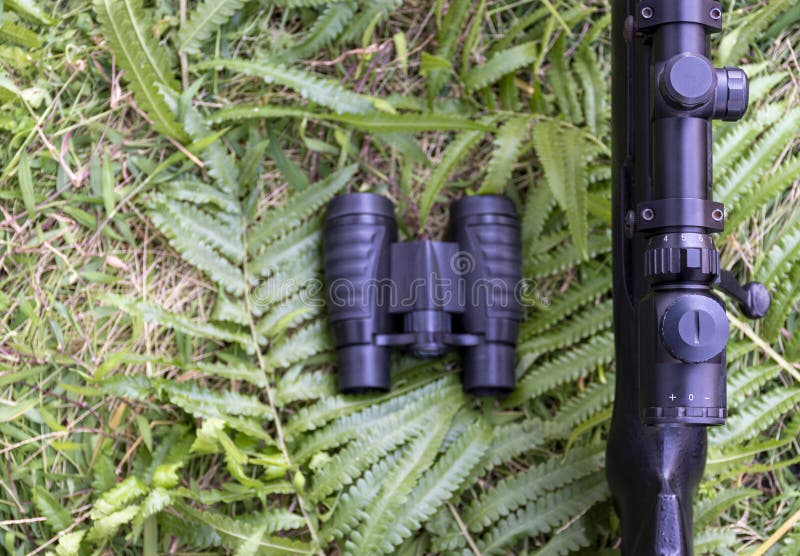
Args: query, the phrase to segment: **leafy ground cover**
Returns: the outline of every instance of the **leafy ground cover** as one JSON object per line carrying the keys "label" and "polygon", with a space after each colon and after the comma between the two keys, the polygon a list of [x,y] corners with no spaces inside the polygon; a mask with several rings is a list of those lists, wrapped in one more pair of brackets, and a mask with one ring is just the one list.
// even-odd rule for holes
{"label": "leafy ground cover", "polygon": [[[4,0],[0,32],[0,427],[0,543],[7,554],[485,554],[615,554],[619,529],[602,474],[614,381],[610,290],[609,1],[325,0],[86,1]],[[707,473],[695,507],[697,553],[798,554],[800,535],[792,526],[800,517],[797,483],[800,336],[797,332],[800,268],[798,64],[800,6],[790,0],[725,2],[725,34],[715,39],[716,65],[745,64],[752,81],[751,110],[743,122],[715,126],[715,193],[730,213],[722,244],[725,267],[768,284],[775,294],[773,310],[763,323],[749,323],[732,310],[728,425],[712,431]],[[517,204],[523,219],[525,277],[535,285],[520,338],[517,391],[508,400],[479,402],[461,393],[456,357],[427,363],[399,357],[393,363],[393,391],[381,396],[342,397],[336,393],[332,349],[315,280],[320,279],[320,210],[331,197],[345,191],[377,191],[395,200],[404,237],[440,237],[450,201],[468,193],[506,192]]]}

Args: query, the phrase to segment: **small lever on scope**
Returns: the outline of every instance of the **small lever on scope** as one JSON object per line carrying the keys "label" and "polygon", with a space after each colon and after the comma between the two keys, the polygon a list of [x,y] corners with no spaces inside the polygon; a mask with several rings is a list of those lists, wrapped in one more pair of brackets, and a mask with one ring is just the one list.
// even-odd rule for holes
{"label": "small lever on scope", "polygon": [[771,302],[771,297],[765,285],[759,282],[750,282],[742,286],[730,271],[724,270],[720,270],[714,285],[737,300],[739,308],[746,317],[753,319],[759,319],[764,317],[768,312]]}

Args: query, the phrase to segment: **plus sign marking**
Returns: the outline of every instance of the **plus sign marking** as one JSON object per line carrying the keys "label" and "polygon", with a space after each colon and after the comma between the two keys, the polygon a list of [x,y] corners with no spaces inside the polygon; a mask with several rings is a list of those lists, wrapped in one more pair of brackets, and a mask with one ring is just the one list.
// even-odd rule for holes
{"label": "plus sign marking", "polygon": [[672,393],[669,397],[670,400],[674,401],[676,398],[677,397],[673,394]]}

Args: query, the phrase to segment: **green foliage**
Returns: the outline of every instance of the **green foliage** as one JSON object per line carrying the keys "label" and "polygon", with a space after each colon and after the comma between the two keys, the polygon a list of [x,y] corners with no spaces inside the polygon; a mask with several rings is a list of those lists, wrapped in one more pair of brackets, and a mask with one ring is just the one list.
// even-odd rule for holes
{"label": "green foliage", "polygon": [[187,136],[177,123],[159,89],[160,86],[177,92],[179,88],[171,69],[171,62],[168,57],[169,50],[160,47],[152,36],[147,24],[149,18],[142,6],[141,0],[95,0],[94,7],[104,35],[109,42],[118,63],[125,72],[129,84],[138,103],[153,121],[154,127],[163,134],[178,140],[184,140]]}
{"label": "green foliage", "polygon": [[[603,480],[604,450],[614,386],[611,283],[608,4],[565,0],[559,3],[472,1],[420,3],[307,0],[154,2],[97,0],[93,11],[58,9],[50,0],[4,0],[0,86],[0,161],[0,313],[3,465],[3,550],[16,556],[44,548],[55,554],[443,554],[605,554],[617,547],[619,531]],[[787,1],[730,6],[717,55],[731,65],[748,56],[752,110],[741,123],[715,123],[715,195],[726,203],[726,232],[720,237],[724,266],[774,288],[773,310],[764,322],[733,326],[729,354],[730,420],[711,432],[707,473],[696,498],[696,549],[721,554],[749,551],[794,513],[798,392],[791,369],[800,353],[796,199],[798,110],[792,86],[799,11]],[[505,192],[522,214],[524,273],[532,302],[521,325],[516,392],[506,400],[478,400],[461,391],[458,357],[429,361],[393,358],[391,392],[346,396],[337,393],[334,352],[320,289],[322,211],[331,197],[347,191],[374,191],[394,200],[402,238],[442,237],[448,203],[466,194]],[[790,531],[774,551],[792,554],[798,537]]]}

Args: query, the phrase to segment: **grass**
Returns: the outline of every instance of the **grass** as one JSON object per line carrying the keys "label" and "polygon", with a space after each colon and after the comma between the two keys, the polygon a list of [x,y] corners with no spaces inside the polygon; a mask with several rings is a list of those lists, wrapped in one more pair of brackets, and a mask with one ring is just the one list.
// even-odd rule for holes
{"label": "grass", "polygon": [[[4,20],[29,30],[6,29],[0,49],[0,449],[0,543],[7,554],[94,554],[455,553],[614,553],[619,547],[617,522],[601,482],[602,464],[593,453],[604,446],[614,365],[598,354],[610,328],[607,280],[609,261],[609,55],[608,2],[400,2],[370,3],[238,2],[190,48],[184,31],[204,4],[192,2],[35,2],[5,2]],[[280,217],[277,235],[249,249],[267,254],[290,229],[315,234],[313,210],[279,208],[351,163],[358,172],[341,190],[377,191],[394,199],[403,236],[441,237],[450,201],[472,191],[505,191],[521,209],[525,222],[526,277],[535,282],[539,303],[529,311],[520,374],[552,371],[552,386],[530,379],[513,404],[477,403],[459,394],[455,360],[425,366],[397,360],[394,391],[386,397],[343,399],[333,389],[333,355],[321,312],[254,307],[216,274],[226,258],[209,237],[214,255],[203,260],[157,217],[164,206],[197,206],[221,222],[233,214],[244,241],[264,222]],[[729,426],[713,433],[706,479],[698,496],[698,550],[722,554],[793,554],[797,552],[797,410],[798,334],[797,179],[779,174],[796,160],[797,63],[800,11],[790,1],[726,2],[726,33],[714,43],[727,64],[746,64],[762,88],[745,123],[716,127],[716,181],[736,222],[722,241],[726,266],[749,278],[770,274],[778,312],[764,323],[737,323],[731,349],[732,415]],[[182,98],[170,98],[145,74],[139,86],[124,59],[145,52],[122,37],[125,54],[97,13],[130,6],[146,38]],[[287,262],[270,275],[314,273],[314,251],[296,249],[286,240]],[[578,471],[548,486],[543,481],[565,456]],[[474,506],[494,500],[499,513],[480,527]],[[353,457],[391,435],[398,437],[366,462]],[[545,152],[550,141],[579,146],[571,155]],[[237,267],[246,278],[257,257],[245,254]],[[225,169],[238,171],[235,190],[226,192]],[[256,117],[235,117],[230,110],[265,110]],[[206,128],[192,130],[193,113],[205,118]],[[371,476],[385,490],[369,499]],[[520,503],[501,493],[517,484]],[[203,185],[216,196],[197,202]],[[551,516],[551,523],[536,524],[530,516]],[[528,526],[513,534],[515,516]],[[569,417],[575,431],[557,429]],[[239,66],[208,62],[233,58]]]}

